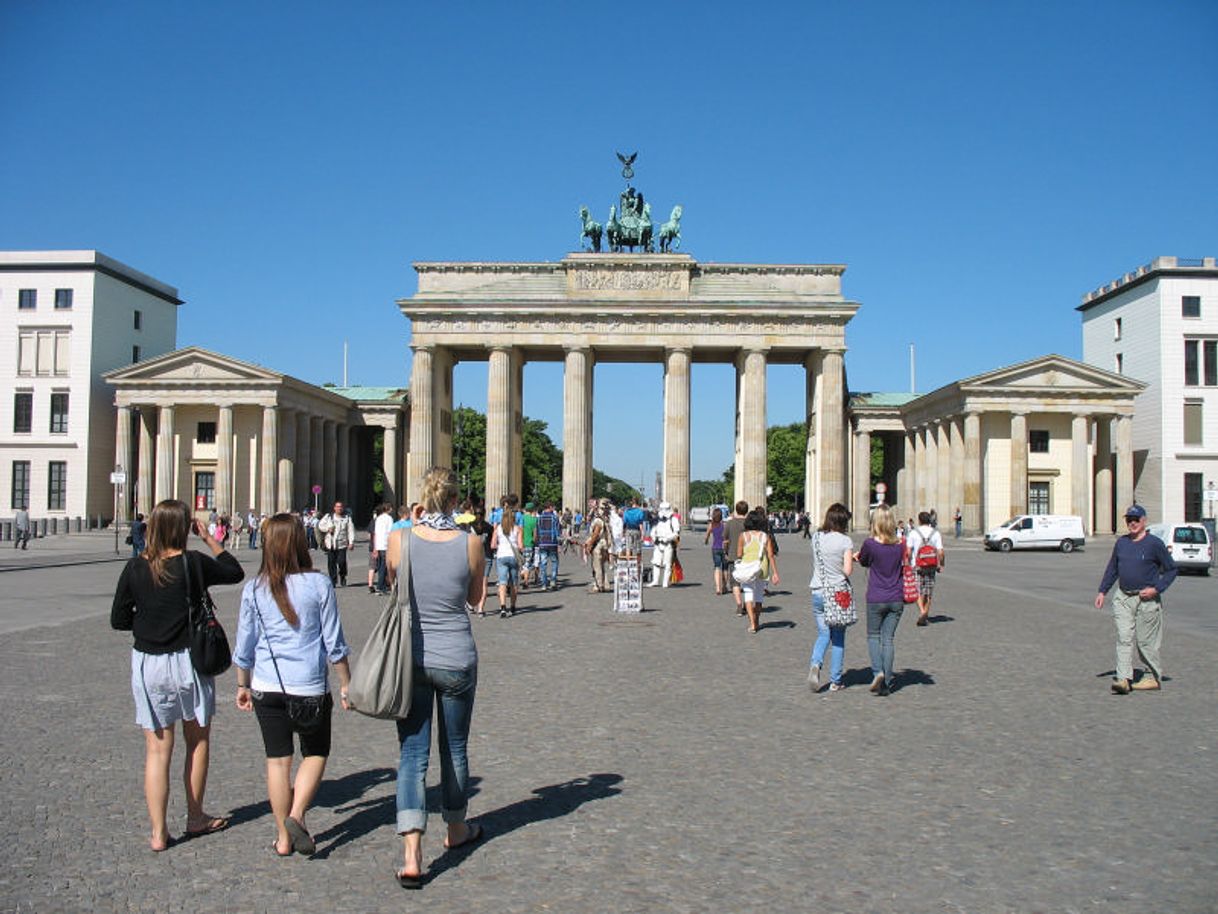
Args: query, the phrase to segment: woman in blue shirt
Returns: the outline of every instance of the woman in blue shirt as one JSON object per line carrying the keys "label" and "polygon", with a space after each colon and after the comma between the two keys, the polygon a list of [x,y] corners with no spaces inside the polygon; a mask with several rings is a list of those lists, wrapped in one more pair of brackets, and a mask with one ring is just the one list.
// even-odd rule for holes
{"label": "woman in blue shirt", "polygon": [[[255,711],[266,750],[268,793],[278,832],[273,848],[279,856],[314,853],[315,845],[305,825],[305,816],[322,779],[330,749],[332,700],[328,692],[327,661],[334,665],[339,677],[342,708],[348,709],[347,691],[350,679],[347,647],[338,613],[334,588],[328,576],[312,568],[305,530],[299,519],[285,513],[276,515],[262,525],[263,557],[259,575],[243,589],[234,654],[238,682],[236,704],[241,711]],[[320,723],[305,730],[293,722],[288,715],[287,696],[324,696]],[[293,734],[298,735],[302,759],[292,784]]]}

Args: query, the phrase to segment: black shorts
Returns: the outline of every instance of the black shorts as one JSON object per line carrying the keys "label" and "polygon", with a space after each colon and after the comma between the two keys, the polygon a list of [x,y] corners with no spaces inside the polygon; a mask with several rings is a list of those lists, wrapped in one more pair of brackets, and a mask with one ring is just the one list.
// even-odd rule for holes
{"label": "black shorts", "polygon": [[313,756],[329,757],[331,745],[331,724],[333,701],[331,694],[326,695],[322,726],[309,734],[299,733],[287,714],[285,696],[280,692],[254,692],[254,709],[261,730],[267,758],[280,758],[294,755],[293,734],[298,732],[301,756]]}

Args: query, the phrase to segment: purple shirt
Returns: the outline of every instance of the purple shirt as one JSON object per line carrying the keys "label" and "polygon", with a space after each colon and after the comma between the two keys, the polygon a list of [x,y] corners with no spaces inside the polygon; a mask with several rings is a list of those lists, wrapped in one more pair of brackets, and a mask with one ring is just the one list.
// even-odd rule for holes
{"label": "purple shirt", "polygon": [[858,559],[860,564],[869,569],[866,603],[899,603],[903,602],[902,566],[904,554],[904,546],[900,541],[890,544],[884,544],[873,538],[868,537],[863,544]]}
{"label": "purple shirt", "polygon": [[724,543],[725,525],[721,522],[720,524],[711,526],[711,542],[712,550],[724,551]]}

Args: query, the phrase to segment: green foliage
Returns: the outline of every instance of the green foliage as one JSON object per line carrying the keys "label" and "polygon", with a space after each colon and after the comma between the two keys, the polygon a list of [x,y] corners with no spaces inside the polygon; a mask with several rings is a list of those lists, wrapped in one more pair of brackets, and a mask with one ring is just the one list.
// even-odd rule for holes
{"label": "green foliage", "polygon": [[871,438],[870,468],[870,475],[869,486],[883,479],[884,475],[884,444],[882,439],[878,435]]}
{"label": "green foliage", "polygon": [[539,509],[544,503],[551,502],[561,506],[562,488],[563,454],[546,433],[547,423],[541,420],[530,419],[526,417],[523,424],[522,442],[523,478],[521,497],[523,501],[534,501]]}
{"label": "green foliage", "polygon": [[462,497],[472,495],[480,497],[484,495],[485,483],[486,420],[484,415],[470,408],[461,406],[454,411],[453,432],[453,469],[457,473]]}
{"label": "green foliage", "polygon": [[610,476],[598,470],[593,470],[593,497],[598,498],[607,497],[616,504],[623,504],[632,498],[642,498],[641,493],[624,481]]}
{"label": "green foliage", "polygon": [[798,422],[783,426],[773,426],[767,429],[767,484],[773,489],[766,506],[771,510],[794,509],[804,489],[807,440],[805,424]]}
{"label": "green foliage", "polygon": [[695,507],[706,506],[728,502],[732,494],[732,488],[722,480],[693,480],[690,484],[690,505]]}

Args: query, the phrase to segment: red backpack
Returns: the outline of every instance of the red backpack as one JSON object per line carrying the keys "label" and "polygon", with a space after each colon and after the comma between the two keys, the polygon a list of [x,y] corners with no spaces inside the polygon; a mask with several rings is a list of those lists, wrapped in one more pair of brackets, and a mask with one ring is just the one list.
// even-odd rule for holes
{"label": "red backpack", "polygon": [[917,532],[920,544],[914,553],[913,558],[913,564],[920,569],[937,569],[939,564],[938,555],[938,551],[924,538],[920,531]]}

